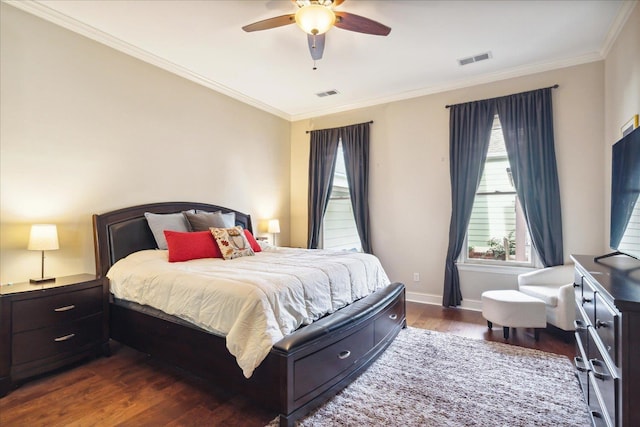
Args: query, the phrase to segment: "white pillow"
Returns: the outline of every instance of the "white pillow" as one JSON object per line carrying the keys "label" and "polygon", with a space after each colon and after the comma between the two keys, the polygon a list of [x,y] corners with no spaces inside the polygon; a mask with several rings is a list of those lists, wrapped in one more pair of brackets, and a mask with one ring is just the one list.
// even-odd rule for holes
{"label": "white pillow", "polygon": [[[156,242],[158,249],[168,249],[166,239],[164,235],[164,230],[183,232],[189,232],[189,225],[183,213],[163,214],[158,214],[147,212],[144,213],[145,217],[152,232]],[[189,210],[188,213],[195,213],[195,210]]]}

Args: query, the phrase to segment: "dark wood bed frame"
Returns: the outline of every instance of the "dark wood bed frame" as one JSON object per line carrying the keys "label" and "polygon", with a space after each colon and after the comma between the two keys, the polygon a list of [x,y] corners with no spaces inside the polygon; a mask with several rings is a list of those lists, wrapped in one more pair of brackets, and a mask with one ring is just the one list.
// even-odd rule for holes
{"label": "dark wood bed frame", "polygon": [[[165,317],[160,318],[142,310],[119,304],[112,298],[110,304],[110,338],[200,376],[222,387],[239,392],[280,416],[280,426],[289,426],[344,388],[369,366],[386,348],[406,324],[405,313],[405,289],[402,283],[394,283],[340,310],[294,332],[275,344],[267,357],[248,380],[244,377],[234,357],[227,351],[224,337],[213,334],[179,320]],[[173,213],[193,209],[209,211],[235,212],[236,224],[252,231],[251,216],[234,210],[205,203],[168,202],[135,206],[93,216],[96,269],[98,276],[105,276],[113,263],[136,251],[156,248],[156,243],[144,216],[144,212],[161,213]]]}

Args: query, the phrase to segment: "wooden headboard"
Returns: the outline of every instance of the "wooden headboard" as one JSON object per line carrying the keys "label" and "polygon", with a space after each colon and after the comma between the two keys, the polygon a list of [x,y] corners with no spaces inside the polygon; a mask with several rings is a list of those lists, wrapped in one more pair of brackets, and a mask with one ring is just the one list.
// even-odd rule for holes
{"label": "wooden headboard", "polygon": [[144,216],[144,212],[159,213],[175,213],[193,209],[211,212],[220,211],[224,213],[234,212],[236,217],[236,224],[253,232],[250,215],[224,207],[204,203],[186,202],[163,202],[129,207],[101,214],[93,214],[94,244],[96,267],[96,274],[101,277],[105,276],[110,267],[117,261],[136,251],[156,248],[156,242]]}

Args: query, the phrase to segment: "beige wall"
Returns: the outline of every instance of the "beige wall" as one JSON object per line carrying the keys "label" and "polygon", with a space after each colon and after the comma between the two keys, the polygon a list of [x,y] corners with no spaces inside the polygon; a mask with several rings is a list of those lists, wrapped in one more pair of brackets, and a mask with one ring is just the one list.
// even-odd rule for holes
{"label": "beige wall", "polygon": [[[604,211],[602,144],[604,108],[604,65],[602,61],[368,108],[293,123],[291,130],[292,168],[291,244],[305,246],[307,230],[306,189],[309,140],[306,130],[333,127],[374,119],[371,134],[370,204],[374,251],[379,256],[391,279],[405,283],[412,299],[440,304],[444,277],[444,262],[448,241],[448,230],[451,210],[448,147],[448,112],[445,105],[499,96],[559,84],[560,88],[553,92],[556,147],[563,212],[564,250],[566,259],[572,253],[598,253],[602,251]],[[466,307],[476,307],[481,293],[485,289],[515,287],[515,271],[476,269],[461,271],[461,284]],[[419,273],[421,281],[413,282],[413,272]]]}
{"label": "beige wall", "polygon": [[51,222],[58,224],[61,250],[47,252],[45,273],[60,275],[94,271],[91,215],[130,205],[152,202],[177,200],[209,202],[251,213],[256,227],[260,219],[278,216],[284,226],[279,241],[288,242],[290,124],[286,121],[159,69],[2,3],[1,7],[0,132],[0,279],[2,283],[22,281],[40,274],[40,252],[25,251],[30,223]]}
{"label": "beige wall", "polygon": [[604,81],[605,93],[604,138],[605,180],[605,218],[604,227],[606,231],[603,247],[605,252],[609,250],[609,223],[610,219],[609,210],[610,203],[611,147],[621,136],[621,126],[636,114],[640,114],[640,7],[637,3],[635,7],[607,56],[605,62],[605,77]]}

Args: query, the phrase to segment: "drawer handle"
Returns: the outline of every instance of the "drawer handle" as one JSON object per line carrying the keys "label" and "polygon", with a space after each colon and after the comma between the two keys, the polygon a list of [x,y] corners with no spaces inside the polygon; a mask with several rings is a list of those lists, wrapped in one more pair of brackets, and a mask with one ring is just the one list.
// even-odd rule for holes
{"label": "drawer handle", "polygon": [[606,380],[609,375],[604,371],[600,371],[596,370],[596,366],[601,367],[603,364],[600,360],[596,359],[592,359],[588,361],[591,367],[591,370],[596,378],[603,380]]}
{"label": "drawer handle", "polygon": [[589,369],[581,356],[577,356],[575,357],[574,358],[574,364],[577,370],[583,372],[587,372],[590,370]]}
{"label": "drawer handle", "polygon": [[53,340],[56,342],[61,342],[66,341],[74,337],[76,335],[72,333],[64,336],[58,337]]}
{"label": "drawer handle", "polygon": [[588,303],[592,302],[592,298],[590,298],[582,297],[582,301],[584,305],[584,303]]}
{"label": "drawer handle", "polygon": [[53,310],[56,312],[62,312],[71,310],[75,308],[75,305],[72,304],[67,306],[56,308]]}
{"label": "drawer handle", "polygon": [[389,315],[389,319],[394,320],[396,320],[398,316],[396,316],[398,315],[394,313]]}
{"label": "drawer handle", "polygon": [[584,322],[581,320],[574,320],[574,329],[578,331],[582,330],[586,330],[587,328],[588,327],[584,326]]}
{"label": "drawer handle", "polygon": [[574,282],[573,285],[574,288],[580,287],[581,285],[577,283]]}
{"label": "drawer handle", "polygon": [[595,327],[598,328],[604,328],[608,327],[608,326],[607,322],[604,322],[599,319],[596,319],[596,323]]}
{"label": "drawer handle", "polygon": [[347,358],[350,357],[351,353],[350,351],[346,350],[344,351],[343,351],[338,354],[338,358],[342,360]]}

